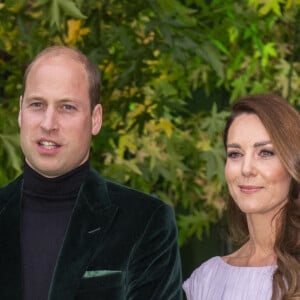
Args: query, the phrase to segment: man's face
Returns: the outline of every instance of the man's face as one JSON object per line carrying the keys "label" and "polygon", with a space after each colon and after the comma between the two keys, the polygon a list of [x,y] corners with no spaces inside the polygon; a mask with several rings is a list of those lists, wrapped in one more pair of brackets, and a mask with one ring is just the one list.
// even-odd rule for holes
{"label": "man's face", "polygon": [[33,66],[28,75],[24,95],[20,100],[20,108],[18,120],[20,128],[20,136],[21,146],[27,163],[36,171],[42,175],[48,177],[56,177],[64,174],[74,169],[83,163],[88,159],[90,148],[91,137],[100,131],[102,120],[102,111],[99,103],[91,112],[89,94],[89,87],[87,75],[85,70],[81,64],[65,54],[58,56],[46,56],[39,59]]}

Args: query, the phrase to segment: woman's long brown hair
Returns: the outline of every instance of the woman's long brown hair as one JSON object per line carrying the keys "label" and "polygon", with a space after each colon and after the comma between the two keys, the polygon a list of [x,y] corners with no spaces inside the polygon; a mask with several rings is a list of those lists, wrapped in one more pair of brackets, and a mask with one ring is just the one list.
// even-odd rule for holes
{"label": "woman's long brown hair", "polygon": [[[231,113],[224,130],[223,140],[225,148],[227,144],[228,131],[234,119],[239,115],[246,113],[254,114],[258,116],[268,133],[278,156],[283,165],[292,177],[287,204],[281,211],[280,222],[277,227],[274,251],[277,257],[277,268],[273,276],[273,289],[272,300],[283,299],[300,299],[300,116],[297,110],[284,99],[276,95],[268,94],[260,94],[258,95],[252,95],[241,98],[235,102],[232,108]],[[227,204],[229,228],[233,241],[240,243],[246,242],[249,238],[249,233],[245,214],[240,210],[230,196]]]}

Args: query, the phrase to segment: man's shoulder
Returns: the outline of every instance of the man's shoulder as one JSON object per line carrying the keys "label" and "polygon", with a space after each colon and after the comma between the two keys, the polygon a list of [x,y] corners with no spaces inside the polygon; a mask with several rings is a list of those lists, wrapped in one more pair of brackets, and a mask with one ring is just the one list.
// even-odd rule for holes
{"label": "man's shoulder", "polygon": [[16,191],[16,189],[20,189],[22,184],[23,176],[23,174],[15,179],[9,182],[5,185],[0,187],[0,195],[4,194],[8,194]]}
{"label": "man's shoulder", "polygon": [[162,202],[159,198],[154,195],[145,192],[117,182],[110,179],[104,179],[107,185],[108,191],[110,195],[114,195],[120,197],[132,197],[137,198],[143,200],[148,200],[160,203]]}
{"label": "man's shoulder", "polygon": [[109,197],[111,201],[120,205],[124,204],[127,205],[130,203],[139,206],[146,206],[150,207],[155,208],[162,206],[170,208],[171,207],[164,202],[155,195],[139,190],[117,182],[113,180],[102,177],[97,171],[93,170],[94,175],[96,171],[98,175],[99,181],[102,181],[106,186]]}
{"label": "man's shoulder", "polygon": [[4,203],[5,203],[11,199],[17,197],[21,192],[22,183],[23,179],[23,176],[21,175],[7,184],[7,185],[0,187],[0,206],[4,205]]}

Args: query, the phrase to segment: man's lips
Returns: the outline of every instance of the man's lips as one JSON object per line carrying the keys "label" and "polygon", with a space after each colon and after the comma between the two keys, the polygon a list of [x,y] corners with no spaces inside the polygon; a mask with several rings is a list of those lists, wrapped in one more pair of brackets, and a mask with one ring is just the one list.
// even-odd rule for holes
{"label": "man's lips", "polygon": [[53,141],[45,140],[39,140],[38,143],[38,145],[44,148],[49,150],[54,149],[55,149],[61,146],[61,145]]}
{"label": "man's lips", "polygon": [[258,192],[264,188],[262,186],[246,185],[239,185],[240,191],[244,193],[249,194],[253,193]]}

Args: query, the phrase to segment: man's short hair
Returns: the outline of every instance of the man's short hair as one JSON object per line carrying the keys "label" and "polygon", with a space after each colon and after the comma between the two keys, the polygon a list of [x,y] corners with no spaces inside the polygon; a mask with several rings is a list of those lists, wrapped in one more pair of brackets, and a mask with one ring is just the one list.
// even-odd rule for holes
{"label": "man's short hair", "polygon": [[23,94],[25,93],[27,77],[33,66],[37,61],[45,56],[53,56],[66,55],[78,62],[82,64],[82,65],[86,71],[88,77],[89,89],[89,95],[91,107],[92,112],[94,108],[100,101],[100,88],[101,90],[100,73],[99,68],[87,58],[88,57],[78,50],[74,49],[64,46],[51,46],[46,48],[42,51],[36,55],[36,56],[28,66],[25,71],[23,79]]}

